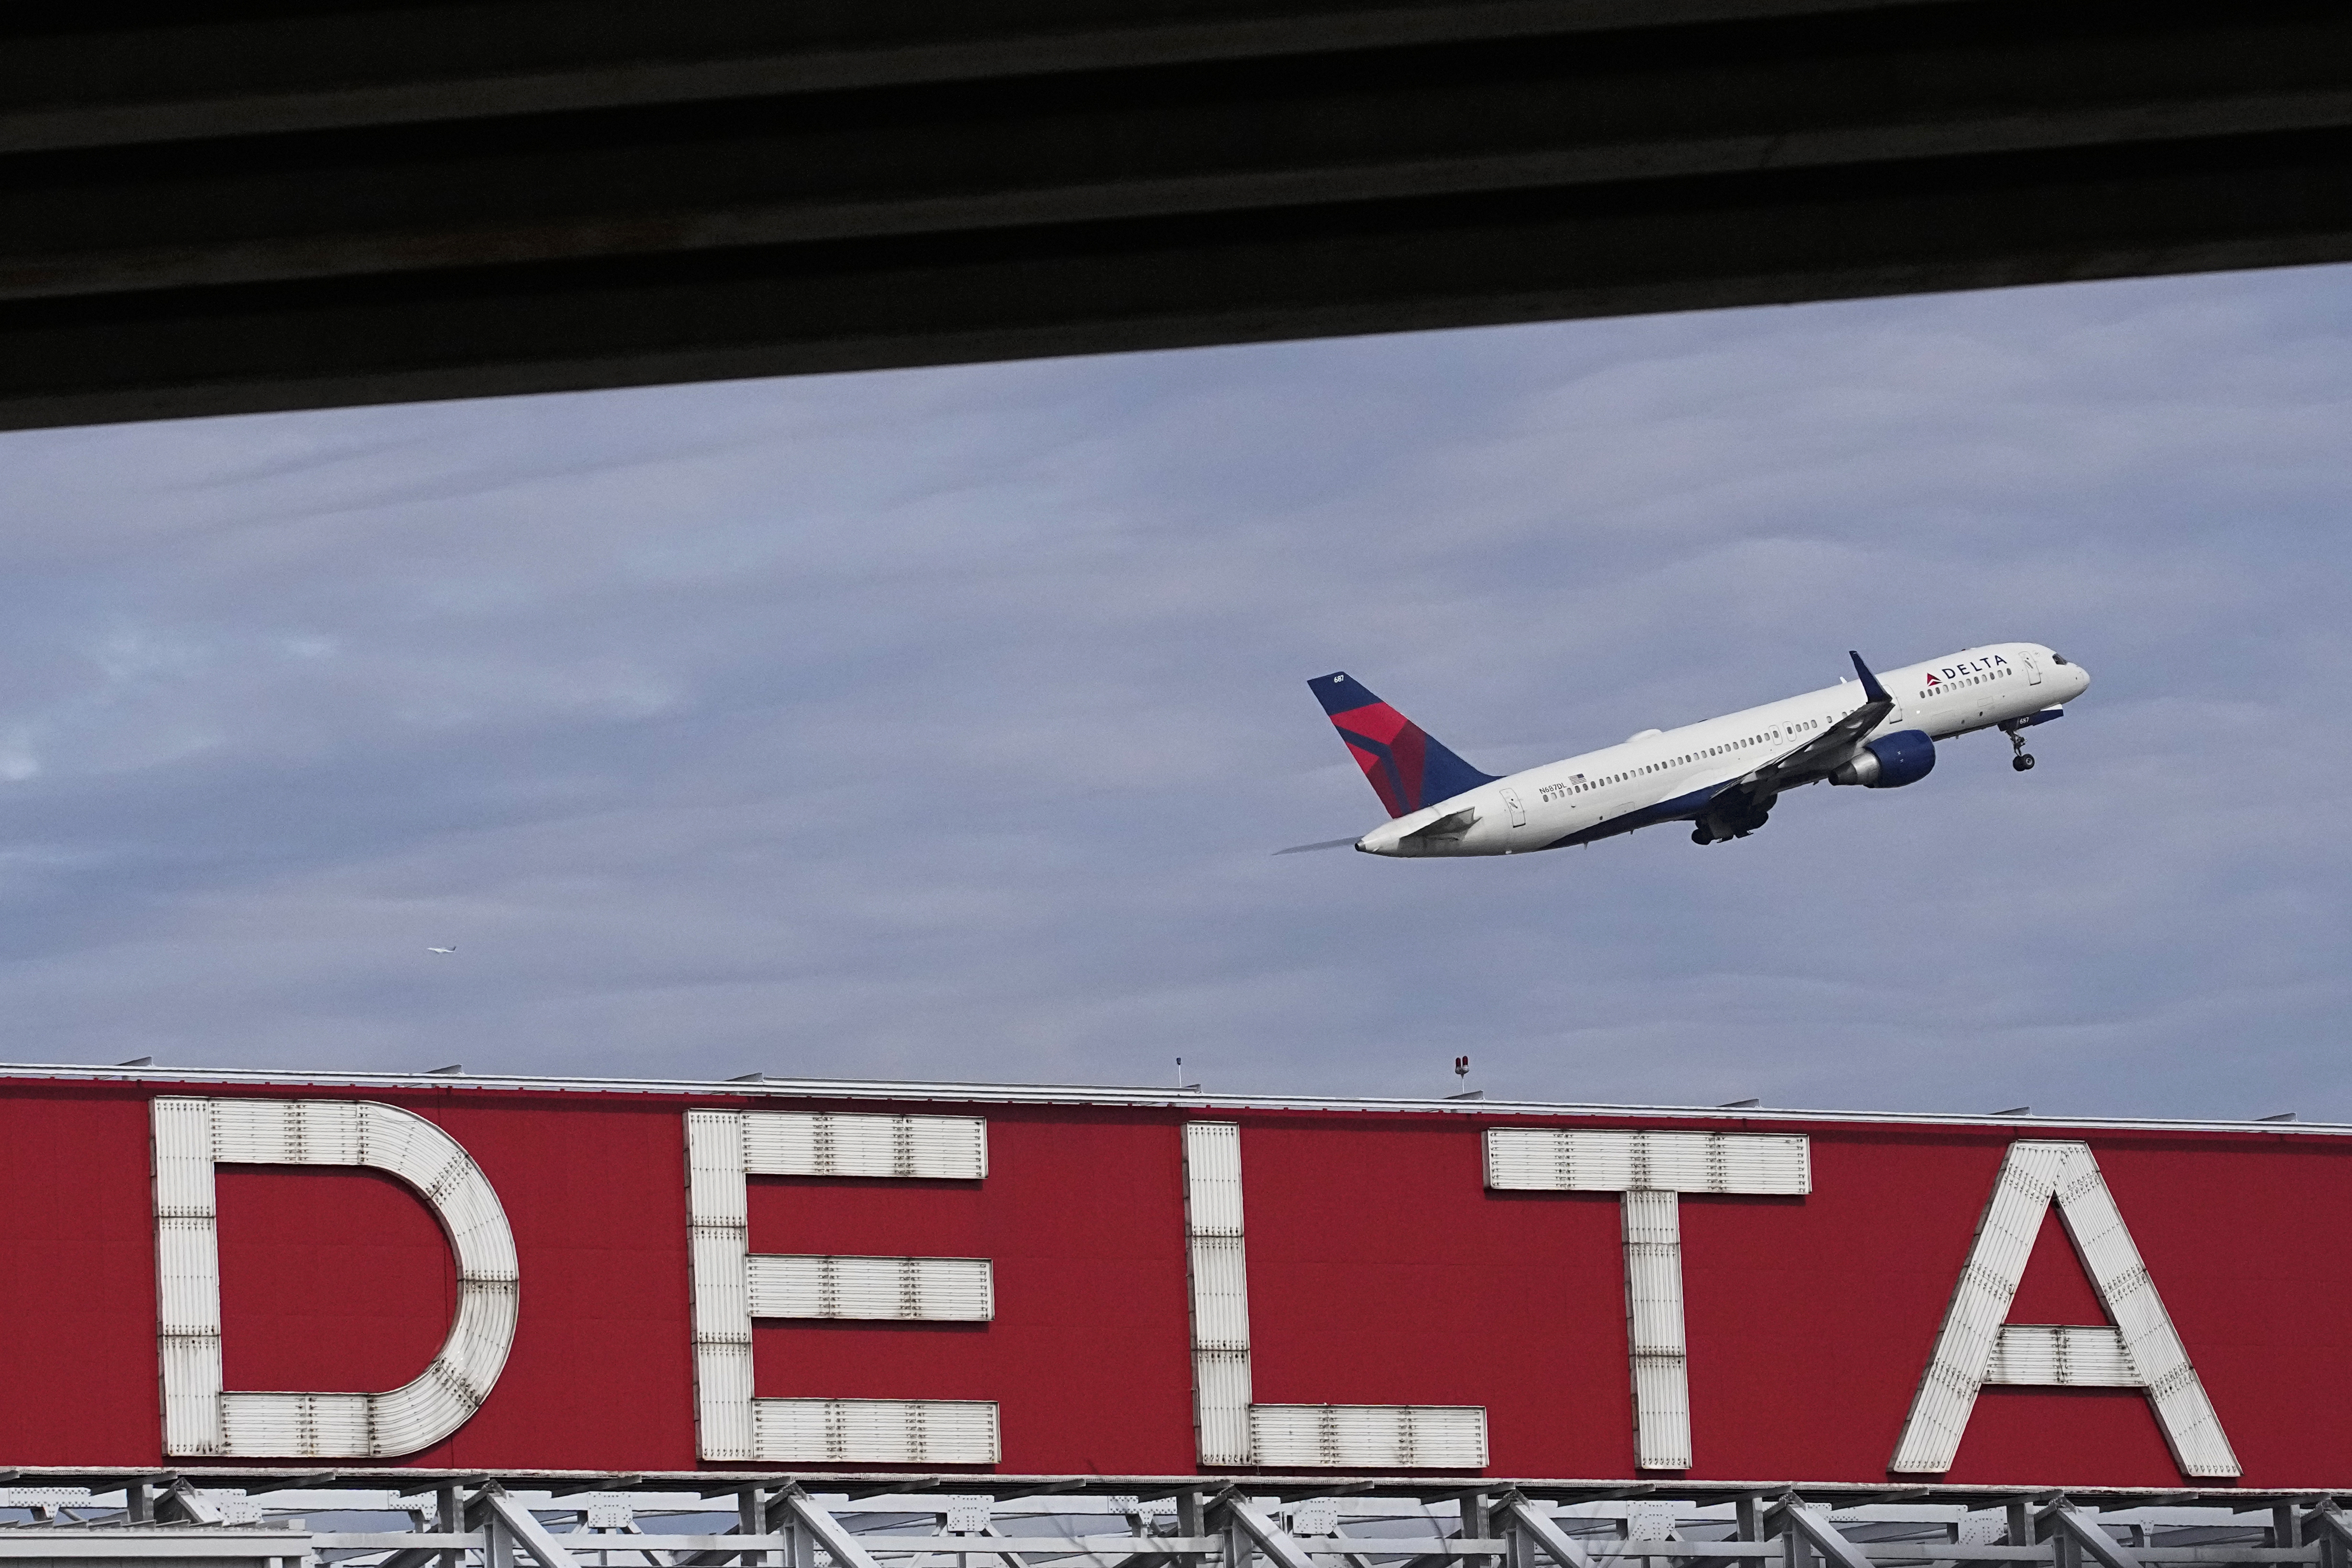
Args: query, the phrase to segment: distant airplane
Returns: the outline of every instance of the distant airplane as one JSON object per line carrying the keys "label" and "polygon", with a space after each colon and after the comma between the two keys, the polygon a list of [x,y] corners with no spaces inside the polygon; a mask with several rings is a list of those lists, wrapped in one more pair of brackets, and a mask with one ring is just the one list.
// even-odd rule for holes
{"label": "distant airplane", "polygon": [[428,953],[443,955],[452,955],[457,950],[453,946],[429,946],[425,949]]}
{"label": "distant airplane", "polygon": [[1916,783],[1936,766],[1936,741],[1995,727],[2010,735],[2018,772],[2033,768],[2021,730],[2063,716],[2063,705],[2088,688],[2088,674],[2042,644],[2008,643],[1973,649],[1877,676],[1853,653],[1858,680],[1672,730],[1644,730],[1622,744],[1501,778],[1474,768],[1343,672],[1317,677],[1310,685],[1393,820],[1366,834],[1276,852],[1340,847],[1392,857],[1473,856],[1520,853],[1587,843],[1666,821],[1691,821],[1695,843],[1744,837],[1761,826],[1782,791],[1820,781],[1881,789]]}

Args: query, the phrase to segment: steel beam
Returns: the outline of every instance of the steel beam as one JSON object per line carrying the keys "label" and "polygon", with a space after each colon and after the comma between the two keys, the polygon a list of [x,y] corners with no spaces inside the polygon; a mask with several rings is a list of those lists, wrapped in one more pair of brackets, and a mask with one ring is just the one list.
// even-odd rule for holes
{"label": "steel beam", "polygon": [[174,1517],[191,1523],[215,1525],[224,1523],[225,1515],[218,1506],[204,1497],[186,1478],[174,1478],[158,1497],[156,1511],[159,1520]]}
{"label": "steel beam", "polygon": [[1261,1552],[1278,1568],[1318,1568],[1301,1543],[1269,1518],[1254,1508],[1238,1493],[1230,1490],[1219,1498],[1213,1506]]}
{"label": "steel beam", "polygon": [[[1519,1492],[1512,1491],[1497,1500],[1496,1506],[1508,1532],[1522,1532],[1549,1556],[1557,1568],[1591,1568],[1591,1558],[1544,1511]],[[1515,1559],[1522,1554],[1514,1551],[1514,1568],[1523,1568]]]}
{"label": "steel beam", "polygon": [[484,1505],[496,1527],[489,1531],[494,1541],[504,1534],[521,1545],[541,1568],[578,1568],[571,1555],[558,1539],[526,1509],[501,1490],[492,1488],[484,1493]]}
{"label": "steel beam", "polygon": [[1043,0],[897,5],[613,6],[592,0],[456,0],[436,6],[27,11],[0,34],[0,427],[1267,340],[2352,258],[2352,16],[2324,0],[2076,0],[2061,9],[2010,0],[1146,0],[1110,8]]}
{"label": "steel beam", "polygon": [[2131,1553],[2118,1545],[2101,1525],[2083,1518],[2072,1503],[2063,1498],[2042,1511],[2040,1518],[2047,1526],[2089,1555],[2104,1568],[2144,1568]]}
{"label": "steel beam", "polygon": [[795,1483],[786,1483],[778,1497],[798,1524],[807,1531],[833,1557],[837,1568],[878,1568],[878,1564],[845,1527]]}
{"label": "steel beam", "polygon": [[1786,1534],[1804,1544],[1837,1568],[1872,1568],[1868,1556],[1832,1525],[1826,1514],[1808,1507],[1791,1493],[1774,1506],[1769,1517],[1780,1521]]}
{"label": "steel beam", "polygon": [[2303,1532],[2306,1540],[2319,1545],[2322,1558],[2321,1568],[2352,1568],[2352,1522],[2330,1498],[2323,1498],[2308,1510],[2304,1518]]}

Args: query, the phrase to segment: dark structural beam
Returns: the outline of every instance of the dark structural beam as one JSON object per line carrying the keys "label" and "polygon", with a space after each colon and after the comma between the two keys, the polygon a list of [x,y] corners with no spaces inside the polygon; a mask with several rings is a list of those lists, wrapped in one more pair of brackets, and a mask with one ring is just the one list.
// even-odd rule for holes
{"label": "dark structural beam", "polygon": [[314,4],[37,5],[0,0],[0,428],[1232,342],[2352,259],[2352,6],[2274,0],[1261,0],[455,1],[377,8]]}

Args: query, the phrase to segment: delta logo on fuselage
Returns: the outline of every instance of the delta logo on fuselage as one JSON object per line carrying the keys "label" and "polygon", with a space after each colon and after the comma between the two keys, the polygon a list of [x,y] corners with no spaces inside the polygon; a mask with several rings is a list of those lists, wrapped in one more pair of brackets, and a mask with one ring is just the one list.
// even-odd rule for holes
{"label": "delta logo on fuselage", "polygon": [[1924,683],[1927,687],[1933,688],[1964,675],[1992,672],[1996,667],[2006,669],[2010,663],[2000,654],[1994,654],[1986,658],[1964,662],[1958,664],[1942,668],[1940,680],[1937,670],[1926,671]]}

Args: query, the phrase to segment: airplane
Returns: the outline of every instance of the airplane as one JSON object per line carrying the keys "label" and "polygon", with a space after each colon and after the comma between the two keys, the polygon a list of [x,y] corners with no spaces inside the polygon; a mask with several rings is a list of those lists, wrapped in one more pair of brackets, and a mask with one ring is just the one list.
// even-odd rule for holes
{"label": "airplane", "polygon": [[1762,826],[1782,792],[1815,782],[1886,789],[1914,784],[1935,768],[1937,741],[1994,727],[2010,736],[2017,772],[2034,768],[2022,731],[2056,718],[2091,683],[2086,672],[2043,644],[2011,643],[1978,647],[1878,675],[1852,652],[1857,680],[1671,730],[1646,729],[1614,746],[1504,777],[1479,771],[1342,671],[1307,683],[1393,820],[1366,834],[1276,852],[1282,853],[1352,845],[1361,852],[1403,858],[1516,854],[1590,843],[1667,821],[1690,821],[1692,841],[1702,845],[1746,837]]}

